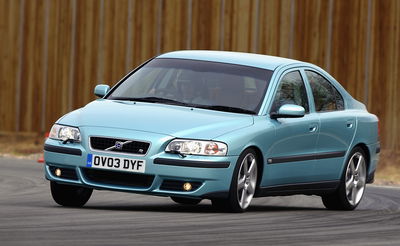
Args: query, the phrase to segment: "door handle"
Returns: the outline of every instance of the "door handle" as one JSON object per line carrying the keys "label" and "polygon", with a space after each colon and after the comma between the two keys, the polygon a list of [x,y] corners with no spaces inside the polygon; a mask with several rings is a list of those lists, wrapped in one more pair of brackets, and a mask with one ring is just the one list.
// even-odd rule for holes
{"label": "door handle", "polygon": [[317,125],[310,125],[309,128],[309,132],[313,133],[317,131]]}
{"label": "door handle", "polygon": [[353,121],[347,121],[346,124],[347,129],[348,128],[352,128],[354,124],[353,125]]}

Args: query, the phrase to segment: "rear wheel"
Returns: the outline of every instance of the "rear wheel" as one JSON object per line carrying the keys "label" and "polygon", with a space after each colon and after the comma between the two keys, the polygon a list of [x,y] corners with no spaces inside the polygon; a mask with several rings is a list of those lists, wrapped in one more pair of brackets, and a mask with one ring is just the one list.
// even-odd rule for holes
{"label": "rear wheel", "polygon": [[363,196],[366,187],[367,171],[366,160],[364,151],[359,147],[355,147],[352,151],[348,160],[346,167],[342,176],[341,182],[339,188],[332,194],[322,196],[323,203],[327,209],[338,210],[354,210],[359,204]]}
{"label": "rear wheel", "polygon": [[196,205],[201,202],[201,199],[191,198],[176,197],[172,196],[171,199],[175,202],[179,204],[190,205]]}
{"label": "rear wheel", "polygon": [[86,203],[89,199],[90,198],[93,191],[93,189],[77,186],[59,184],[53,181],[50,182],[51,193],[54,200],[54,201],[60,205],[70,207],[81,207],[86,204]]}
{"label": "rear wheel", "polygon": [[256,190],[257,178],[258,167],[257,158],[255,151],[251,149],[246,149],[240,156],[237,162],[233,176],[229,193],[229,197],[226,199],[216,199],[212,200],[212,205],[217,208],[233,212],[242,212],[246,210],[250,204],[252,200]]}

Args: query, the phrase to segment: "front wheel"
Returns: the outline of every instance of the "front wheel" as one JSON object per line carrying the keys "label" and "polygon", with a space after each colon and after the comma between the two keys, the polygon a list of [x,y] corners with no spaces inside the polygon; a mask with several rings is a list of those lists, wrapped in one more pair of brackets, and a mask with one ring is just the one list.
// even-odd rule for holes
{"label": "front wheel", "polygon": [[364,151],[359,147],[355,147],[352,151],[349,156],[346,167],[342,176],[341,182],[339,188],[332,194],[322,196],[323,203],[327,209],[336,210],[354,210],[359,204],[363,196],[366,187],[367,171],[366,160]]}
{"label": "front wheel", "polygon": [[249,206],[254,195],[256,190],[257,180],[258,165],[257,160],[257,156],[255,151],[251,149],[247,149],[240,155],[236,165],[232,180],[228,199],[216,199],[212,200],[212,205],[219,209],[227,210],[233,212],[244,212]]}
{"label": "front wheel", "polygon": [[53,198],[56,203],[63,206],[72,207],[81,207],[86,204],[86,203],[89,199],[90,198],[93,191],[93,189],[76,186],[69,185],[59,184],[53,181],[50,182],[51,193]]}

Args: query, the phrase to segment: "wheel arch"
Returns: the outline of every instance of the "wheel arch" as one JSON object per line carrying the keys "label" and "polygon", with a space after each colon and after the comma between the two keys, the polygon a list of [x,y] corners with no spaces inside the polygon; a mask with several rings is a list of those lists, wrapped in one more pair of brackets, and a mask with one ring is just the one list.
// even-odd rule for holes
{"label": "wheel arch", "polygon": [[366,156],[365,155],[366,160],[367,170],[367,175],[369,174],[370,168],[370,161],[371,159],[370,152],[366,144],[364,143],[359,143],[355,145],[350,151],[351,151],[355,148],[360,147],[364,152]]}
{"label": "wheel arch", "polygon": [[250,149],[255,150],[258,163],[257,168],[257,176],[256,193],[259,188],[262,178],[264,165],[264,161],[263,154],[260,148],[255,145],[251,145],[251,146],[246,147],[242,152],[248,149]]}
{"label": "wheel arch", "polygon": [[359,142],[354,145],[350,146],[345,156],[341,170],[340,176],[341,178],[344,174],[348,160],[349,160],[351,152],[356,148],[358,147],[362,149],[365,154],[367,170],[367,178],[369,177],[370,165],[371,159],[370,152],[366,144],[362,142]]}

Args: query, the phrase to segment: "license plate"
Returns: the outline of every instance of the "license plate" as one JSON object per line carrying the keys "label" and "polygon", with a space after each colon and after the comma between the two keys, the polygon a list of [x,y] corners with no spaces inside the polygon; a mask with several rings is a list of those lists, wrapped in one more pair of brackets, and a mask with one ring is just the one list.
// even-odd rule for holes
{"label": "license plate", "polygon": [[113,157],[107,156],[88,154],[87,159],[87,167],[90,167],[104,169],[119,170],[124,171],[144,173],[145,171],[145,167],[146,163],[145,160],[126,158]]}

